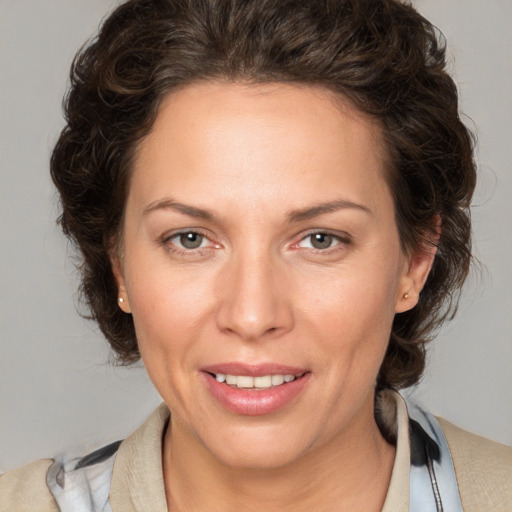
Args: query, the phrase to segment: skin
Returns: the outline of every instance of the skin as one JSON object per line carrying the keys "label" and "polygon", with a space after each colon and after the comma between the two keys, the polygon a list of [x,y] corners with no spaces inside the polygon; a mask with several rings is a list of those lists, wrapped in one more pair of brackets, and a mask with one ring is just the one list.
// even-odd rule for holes
{"label": "skin", "polygon": [[[163,451],[165,486],[169,509],[193,511],[320,510],[382,510],[394,460],[394,447],[385,443],[374,420],[373,405],[375,380],[385,352],[394,314],[413,308],[432,264],[433,253],[419,250],[407,256],[402,249],[395,220],[393,200],[385,176],[384,149],[378,124],[332,93],[316,87],[279,84],[253,85],[238,83],[209,82],[190,85],[165,98],[152,131],[138,148],[126,206],[121,257],[112,258],[124,311],[133,315],[142,358],[152,380],[171,411],[171,424],[165,435]],[[272,414],[248,416],[228,411],[217,402],[205,387],[200,368],[229,361],[252,363],[274,362],[308,369],[310,376],[305,388],[290,404]],[[201,233],[201,247],[187,250],[177,232]],[[314,247],[311,233],[333,234],[330,247]],[[332,211],[312,211],[313,206],[336,203]],[[202,217],[188,207],[209,211],[211,218]],[[309,209],[309,216],[297,214]]]}

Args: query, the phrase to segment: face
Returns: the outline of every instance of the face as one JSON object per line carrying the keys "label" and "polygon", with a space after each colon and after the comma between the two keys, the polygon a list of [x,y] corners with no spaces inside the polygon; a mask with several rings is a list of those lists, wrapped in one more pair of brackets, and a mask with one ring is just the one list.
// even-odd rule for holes
{"label": "face", "polygon": [[383,359],[395,313],[412,307],[431,264],[426,258],[403,256],[395,221],[393,200],[385,178],[384,155],[379,128],[373,121],[327,91],[307,86],[197,83],[169,95],[162,104],[153,130],[138,148],[126,206],[122,256],[113,263],[124,311],[133,315],[140,351],[149,375],[172,412],[172,434],[202,446],[213,458],[233,466],[267,467],[283,465],[374,427],[373,396],[377,373]]}

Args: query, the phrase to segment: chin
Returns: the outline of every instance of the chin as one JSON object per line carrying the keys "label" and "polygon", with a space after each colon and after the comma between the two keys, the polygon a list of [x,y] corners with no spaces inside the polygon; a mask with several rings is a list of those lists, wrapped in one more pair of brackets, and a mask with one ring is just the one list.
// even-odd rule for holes
{"label": "chin", "polygon": [[225,465],[236,469],[267,470],[283,467],[296,461],[306,454],[311,443],[307,441],[310,433],[302,432],[291,433],[289,428],[274,426],[248,426],[238,429],[230,429],[221,436],[214,439],[210,437],[202,439],[204,447],[218,460]]}
{"label": "chin", "polygon": [[293,447],[289,447],[277,446],[275,445],[267,447],[256,446],[247,448],[237,447],[227,452],[223,450],[221,453],[212,453],[221,463],[234,469],[255,471],[259,470],[266,471],[285,467],[297,461],[302,454],[300,449]]}

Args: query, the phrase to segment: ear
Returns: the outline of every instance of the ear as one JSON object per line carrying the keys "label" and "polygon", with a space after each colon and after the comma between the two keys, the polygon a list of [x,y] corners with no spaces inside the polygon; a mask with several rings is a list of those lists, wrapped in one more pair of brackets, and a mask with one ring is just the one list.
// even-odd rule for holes
{"label": "ear", "polygon": [[118,305],[121,310],[129,315],[131,313],[131,309],[125,284],[123,264],[121,257],[117,255],[111,257],[111,265],[115,280],[117,285],[118,293]]}
{"label": "ear", "polygon": [[410,255],[405,257],[404,266],[397,292],[395,307],[395,313],[399,313],[407,311],[415,307],[418,302],[420,293],[427,279],[433,265],[437,249],[437,245],[441,230],[440,221],[440,217],[436,215],[435,222],[435,230],[437,234],[432,235],[427,239],[417,248]]}

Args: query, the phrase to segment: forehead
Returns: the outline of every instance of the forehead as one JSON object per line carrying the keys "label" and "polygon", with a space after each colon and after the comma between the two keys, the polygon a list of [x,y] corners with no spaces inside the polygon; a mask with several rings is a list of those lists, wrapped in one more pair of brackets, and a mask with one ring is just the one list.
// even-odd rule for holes
{"label": "forehead", "polygon": [[164,193],[182,193],[201,201],[210,200],[213,192],[219,200],[237,193],[239,201],[267,200],[279,194],[299,203],[315,192],[346,193],[371,195],[385,183],[385,155],[381,129],[377,122],[355,108],[348,100],[324,88],[304,85],[273,84],[251,85],[242,83],[202,82],[189,85],[168,95],[161,104],[153,129],[140,145],[136,153],[130,193],[147,202]]}
{"label": "forehead", "polygon": [[[255,84],[242,82],[206,81],[189,84],[168,94],[162,101],[157,118],[149,136],[142,142],[139,149],[143,150],[148,140],[156,142],[163,130],[170,135],[173,127],[179,132],[184,128],[192,127],[196,129],[206,128],[209,121],[214,122],[220,129],[222,121],[238,122],[241,129],[244,123],[265,122],[267,128],[279,122],[298,125],[302,123],[309,124],[313,118],[316,122],[309,127],[316,130],[321,129],[336,137],[353,135],[360,137],[371,137],[380,157],[387,158],[380,123],[374,118],[356,108],[349,99],[322,86],[302,84],[269,83]],[[346,122],[347,118],[351,120],[350,130]]]}

